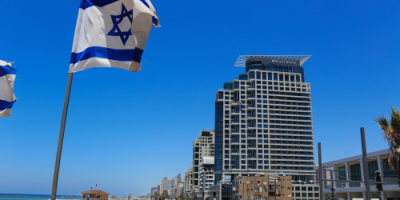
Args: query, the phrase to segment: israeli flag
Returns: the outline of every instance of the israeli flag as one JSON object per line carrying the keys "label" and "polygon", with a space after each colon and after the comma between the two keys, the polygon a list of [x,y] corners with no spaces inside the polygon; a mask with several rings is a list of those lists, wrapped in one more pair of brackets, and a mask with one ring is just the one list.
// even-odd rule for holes
{"label": "israeli flag", "polygon": [[79,11],[75,32],[69,71],[71,73],[94,67],[110,67],[124,69],[134,72],[138,72],[141,67],[140,63],[143,52],[149,36],[152,25],[159,28],[160,24],[155,9],[149,0],[82,0]]}
{"label": "israeli flag", "polygon": [[8,63],[0,60],[0,117],[9,117],[11,114],[11,108],[15,102],[16,100],[13,90],[14,86],[14,83],[16,75],[16,71],[15,69],[11,67],[11,63]]}

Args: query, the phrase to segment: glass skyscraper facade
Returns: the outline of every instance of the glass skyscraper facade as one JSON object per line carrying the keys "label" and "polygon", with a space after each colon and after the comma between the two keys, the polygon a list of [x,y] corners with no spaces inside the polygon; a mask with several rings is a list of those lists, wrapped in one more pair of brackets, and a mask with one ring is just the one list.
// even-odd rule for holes
{"label": "glass skyscraper facade", "polygon": [[221,180],[224,175],[253,175],[261,173],[284,173],[292,176],[294,180],[313,180],[315,175],[314,160],[314,147],[311,102],[311,92],[310,83],[305,83],[304,71],[302,64],[311,56],[240,56],[236,65],[245,67],[246,73],[240,75],[231,82],[224,83],[224,89],[218,90],[216,94],[215,109],[215,157],[214,170],[216,183]]}

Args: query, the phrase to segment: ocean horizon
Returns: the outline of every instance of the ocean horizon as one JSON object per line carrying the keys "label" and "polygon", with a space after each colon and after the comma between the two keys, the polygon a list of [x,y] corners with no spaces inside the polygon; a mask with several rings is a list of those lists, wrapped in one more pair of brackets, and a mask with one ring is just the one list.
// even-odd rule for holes
{"label": "ocean horizon", "polygon": [[[0,193],[0,200],[49,200],[51,199],[51,195],[49,194],[26,194],[8,193]],[[58,200],[78,200],[82,197],[79,195],[57,195],[56,198]],[[70,196],[68,197],[62,197],[64,196]],[[14,196],[15,197],[10,197],[10,196]]]}

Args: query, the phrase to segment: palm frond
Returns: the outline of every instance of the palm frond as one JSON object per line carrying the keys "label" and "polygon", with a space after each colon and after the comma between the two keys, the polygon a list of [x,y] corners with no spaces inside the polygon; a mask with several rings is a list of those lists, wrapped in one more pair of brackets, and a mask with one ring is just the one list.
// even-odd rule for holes
{"label": "palm frond", "polygon": [[400,130],[400,111],[397,109],[392,107],[392,116],[391,116],[392,118],[390,124],[391,128],[392,126],[393,131],[395,131],[399,138]]}
{"label": "palm frond", "polygon": [[375,122],[377,122],[381,129],[386,132],[386,131],[389,127],[390,126],[386,116],[385,115],[381,115],[383,116],[380,116],[374,119]]}
{"label": "palm frond", "polygon": [[396,161],[397,155],[392,153],[388,155],[388,164],[389,168],[393,170],[393,171],[397,173],[397,169],[396,169],[394,164],[393,161],[396,162],[398,161]]}

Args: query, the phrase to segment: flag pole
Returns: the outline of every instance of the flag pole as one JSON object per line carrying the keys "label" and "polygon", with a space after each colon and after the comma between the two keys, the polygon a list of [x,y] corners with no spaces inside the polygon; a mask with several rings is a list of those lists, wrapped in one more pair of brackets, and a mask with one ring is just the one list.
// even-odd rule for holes
{"label": "flag pole", "polygon": [[57,187],[58,185],[59,172],[61,157],[63,143],[65,127],[66,124],[67,114],[69,104],[71,88],[73,76],[73,73],[69,73],[68,76],[67,86],[66,91],[62,116],[60,130],[58,144],[56,158],[54,170],[53,181],[52,187],[51,200],[56,200]]}

